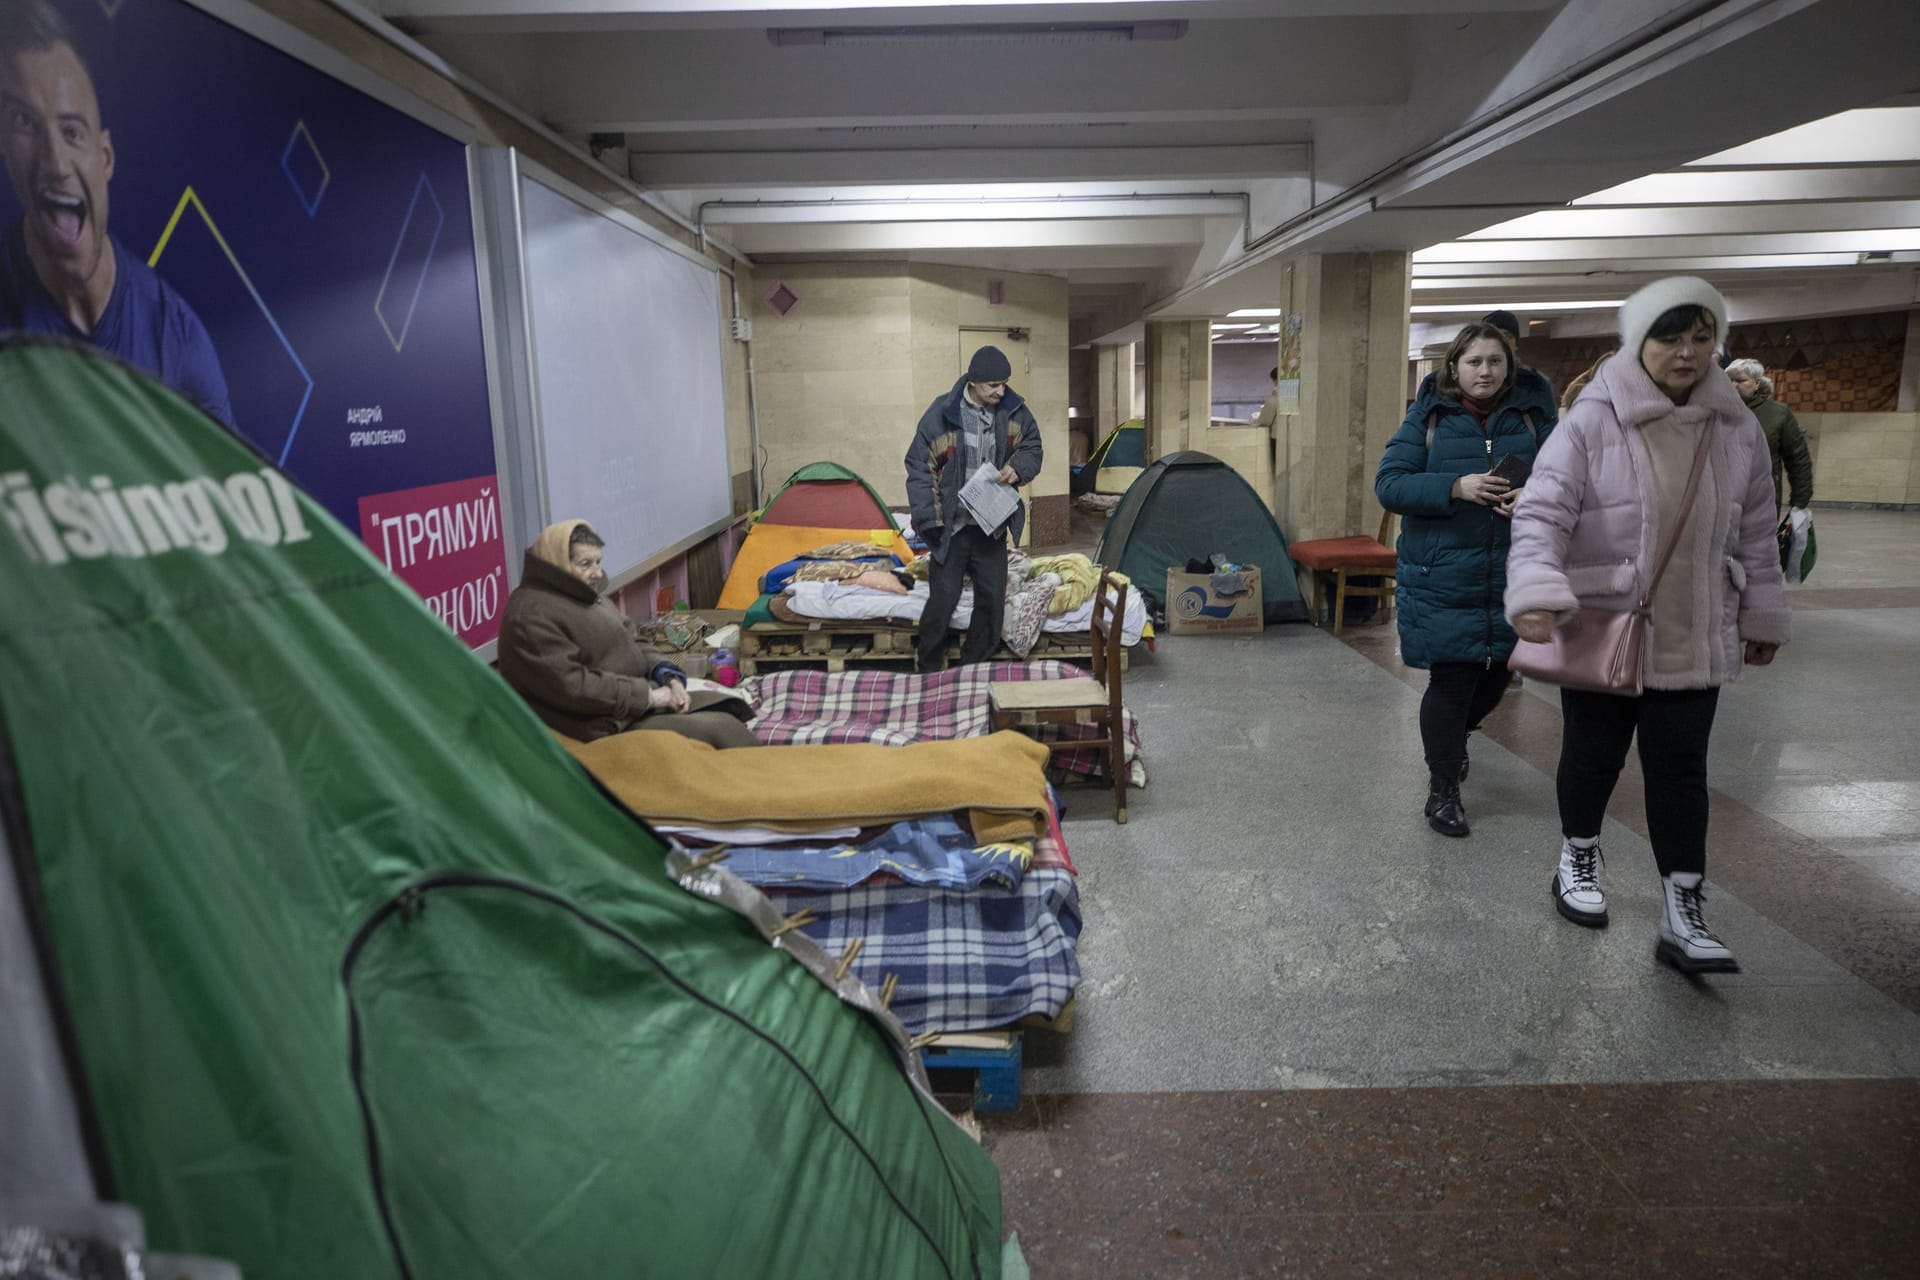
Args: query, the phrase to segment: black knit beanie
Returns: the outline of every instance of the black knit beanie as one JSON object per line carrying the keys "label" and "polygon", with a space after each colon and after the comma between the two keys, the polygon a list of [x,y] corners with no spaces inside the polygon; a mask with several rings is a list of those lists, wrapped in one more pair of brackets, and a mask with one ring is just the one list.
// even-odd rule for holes
{"label": "black knit beanie", "polygon": [[972,356],[967,371],[967,379],[971,382],[1003,382],[1009,379],[1012,371],[1009,359],[999,348],[990,345],[979,348]]}

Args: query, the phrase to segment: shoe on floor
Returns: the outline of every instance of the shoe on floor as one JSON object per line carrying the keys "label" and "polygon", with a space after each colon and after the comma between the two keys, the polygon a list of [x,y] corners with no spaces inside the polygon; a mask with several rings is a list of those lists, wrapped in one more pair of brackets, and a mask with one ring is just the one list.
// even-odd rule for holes
{"label": "shoe on floor", "polygon": [[1708,929],[1703,917],[1704,887],[1700,873],[1676,873],[1663,878],[1663,907],[1655,958],[1687,974],[1710,972],[1740,972],[1740,967],[1728,948]]}
{"label": "shoe on floor", "polygon": [[1552,880],[1552,892],[1556,910],[1569,921],[1587,927],[1605,927],[1609,921],[1606,901],[1598,879],[1598,870],[1605,859],[1597,842],[1581,847],[1564,838],[1559,863]]}
{"label": "shoe on floor", "polygon": [[1458,781],[1430,784],[1430,793],[1425,806],[1425,816],[1433,830],[1450,837],[1465,837],[1471,833],[1464,810]]}

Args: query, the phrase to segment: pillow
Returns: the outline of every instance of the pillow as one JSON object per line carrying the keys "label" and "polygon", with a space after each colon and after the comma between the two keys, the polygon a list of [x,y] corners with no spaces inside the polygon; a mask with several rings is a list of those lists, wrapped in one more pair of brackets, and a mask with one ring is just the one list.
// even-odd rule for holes
{"label": "pillow", "polygon": [[1009,597],[1004,616],[1002,638],[1008,647],[1023,660],[1027,657],[1040,635],[1049,612],[1049,607],[1060,581],[1053,574],[1043,574],[1032,579],[1020,593]]}

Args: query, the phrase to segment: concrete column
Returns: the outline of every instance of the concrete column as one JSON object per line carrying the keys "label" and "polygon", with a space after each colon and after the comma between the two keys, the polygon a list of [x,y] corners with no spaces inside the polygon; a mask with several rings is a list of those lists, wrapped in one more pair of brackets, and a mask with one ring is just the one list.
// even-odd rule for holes
{"label": "concrete column", "polygon": [[1133,343],[1095,346],[1094,390],[1092,411],[1095,444],[1117,425],[1133,417],[1135,398],[1135,361]]}
{"label": "concrete column", "polygon": [[1902,372],[1897,397],[1896,410],[1900,412],[1913,412],[1920,409],[1920,307],[1908,312]]}
{"label": "concrete column", "polygon": [[1409,255],[1403,251],[1309,256],[1287,267],[1283,309],[1301,317],[1300,412],[1283,418],[1277,486],[1285,532],[1294,540],[1377,533],[1381,511],[1373,495],[1373,476],[1386,443],[1404,418],[1410,288]]}
{"label": "concrete column", "polygon": [[1150,321],[1146,326],[1146,420],[1149,437],[1150,460],[1200,445],[1209,423],[1211,411],[1211,322],[1201,321]]}

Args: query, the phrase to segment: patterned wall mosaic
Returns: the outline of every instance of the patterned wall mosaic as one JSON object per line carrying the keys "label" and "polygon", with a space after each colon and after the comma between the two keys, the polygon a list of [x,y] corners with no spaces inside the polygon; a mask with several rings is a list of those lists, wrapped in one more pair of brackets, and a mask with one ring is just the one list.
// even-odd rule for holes
{"label": "patterned wall mosaic", "polygon": [[[1731,333],[1733,355],[1761,360],[1775,384],[1775,397],[1798,413],[1893,411],[1897,406],[1908,318],[1905,311],[1757,325],[1734,325]],[[1558,391],[1614,349],[1610,338],[1523,339],[1520,357],[1548,377]]]}

